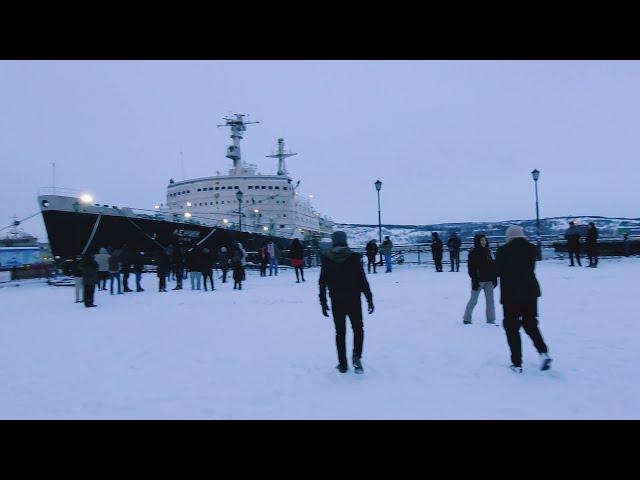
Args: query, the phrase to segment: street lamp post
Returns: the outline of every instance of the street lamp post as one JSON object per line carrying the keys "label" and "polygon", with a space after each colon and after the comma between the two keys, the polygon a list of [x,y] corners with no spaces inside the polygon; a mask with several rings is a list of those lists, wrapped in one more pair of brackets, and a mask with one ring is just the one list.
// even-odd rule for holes
{"label": "street lamp post", "polygon": [[239,203],[239,230],[241,233],[242,229],[242,204],[243,192],[239,189],[236,193],[236,197]]}
{"label": "street lamp post", "polygon": [[[378,203],[378,207],[379,229],[379,249],[381,246],[382,241],[381,236],[381,220],[380,199],[380,191],[382,186],[382,182],[378,179],[374,184],[377,191]],[[380,265],[382,265],[382,261],[383,263],[381,248],[380,250]]]}
{"label": "street lamp post", "polygon": [[540,233],[539,210],[538,195],[537,184],[538,178],[539,180],[540,173],[536,168],[531,172],[534,182],[535,186],[536,206],[536,219],[537,241],[537,259],[542,261],[541,246]]}

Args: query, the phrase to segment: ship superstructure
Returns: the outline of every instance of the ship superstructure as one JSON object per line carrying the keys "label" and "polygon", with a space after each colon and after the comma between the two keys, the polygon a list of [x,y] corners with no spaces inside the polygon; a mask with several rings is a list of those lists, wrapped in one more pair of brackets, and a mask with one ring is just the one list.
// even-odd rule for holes
{"label": "ship superstructure", "polygon": [[60,189],[41,189],[38,200],[54,255],[63,257],[90,252],[97,247],[108,246],[117,247],[126,244],[135,249],[157,250],[177,241],[184,244],[218,247],[240,241],[248,248],[257,247],[272,239],[285,249],[292,239],[313,240],[331,235],[334,221],[314,210],[309,197],[305,197],[297,191],[300,181],[295,182],[288,174],[284,159],[298,154],[285,151],[284,139],[279,139],[276,152],[265,156],[279,160],[275,174],[259,174],[255,165],[244,162],[241,151],[241,141],[248,125],[260,123],[245,121],[246,115],[236,114],[225,118],[225,123],[217,127],[230,127],[232,143],[226,149],[226,155],[233,163],[227,174],[177,181],[172,179],[168,182],[165,202],[156,204],[154,209],[140,209],[95,203],[91,197],[80,192]]}

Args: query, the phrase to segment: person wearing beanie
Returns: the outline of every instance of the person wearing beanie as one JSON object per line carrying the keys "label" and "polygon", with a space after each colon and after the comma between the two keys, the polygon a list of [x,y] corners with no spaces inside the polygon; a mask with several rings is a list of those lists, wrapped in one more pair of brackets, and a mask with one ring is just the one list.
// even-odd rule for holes
{"label": "person wearing beanie", "polygon": [[226,247],[222,246],[219,251],[218,256],[218,263],[222,272],[222,283],[226,283],[226,279],[228,270],[230,265],[230,258]]}
{"label": "person wearing beanie", "polygon": [[494,289],[497,285],[497,279],[495,265],[490,252],[486,236],[482,234],[476,234],[474,237],[474,247],[470,252],[468,258],[468,273],[471,279],[472,287],[471,297],[468,302],[463,317],[463,324],[472,324],[472,312],[477,303],[481,291],[484,291],[486,304],[486,320],[488,324],[495,324]]}
{"label": "person wearing beanie", "polygon": [[98,290],[106,290],[106,283],[109,276],[109,261],[110,255],[106,248],[101,248],[98,254],[93,257],[98,264],[99,268],[99,275]]}
{"label": "person wearing beanie", "polygon": [[506,229],[505,239],[506,243],[498,248],[496,255],[496,262],[497,274],[500,278],[501,297],[500,301],[503,306],[504,317],[503,324],[511,354],[511,369],[516,372],[522,373],[522,361],[521,340],[519,331],[522,326],[525,332],[532,340],[541,358],[541,370],[550,369],[551,359],[548,354],[548,349],[538,327],[537,299],[541,296],[540,288],[534,272],[537,255],[537,248],[526,239],[522,227],[518,226],[511,226]]}
{"label": "person wearing beanie", "polygon": [[565,231],[565,238],[567,241],[567,250],[569,254],[570,260],[570,266],[574,266],[574,256],[575,256],[579,267],[581,266],[580,251],[580,232],[576,225],[574,221],[569,222],[570,227]]}
{"label": "person wearing beanie", "polygon": [[332,248],[323,256],[319,281],[319,297],[323,316],[328,317],[329,307],[327,301],[327,288],[331,302],[331,307],[336,333],[336,345],[339,363],[336,368],[343,374],[348,370],[346,351],[346,316],[350,319],[354,337],[352,356],[352,364],[356,373],[363,373],[361,360],[364,336],[361,300],[361,292],[365,295],[368,306],[368,313],[372,314],[374,310],[372,293],[363,268],[361,255],[352,251],[347,245],[347,237],[345,232],[337,231],[332,234]]}
{"label": "person wearing beanie", "polygon": [[377,273],[376,270],[376,257],[379,250],[378,246],[375,239],[371,239],[366,245],[366,252],[368,263],[367,267],[368,269],[367,273],[371,273],[371,266],[373,266],[373,274]]}

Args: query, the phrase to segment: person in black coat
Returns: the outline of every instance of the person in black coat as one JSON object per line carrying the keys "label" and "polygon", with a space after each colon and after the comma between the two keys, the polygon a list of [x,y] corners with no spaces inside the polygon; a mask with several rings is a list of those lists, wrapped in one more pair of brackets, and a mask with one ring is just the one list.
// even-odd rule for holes
{"label": "person in black coat", "polygon": [[361,358],[362,354],[364,335],[361,305],[361,292],[365,295],[368,305],[369,314],[373,313],[374,309],[372,294],[362,264],[361,255],[351,251],[347,245],[347,237],[344,231],[335,231],[332,236],[333,248],[323,256],[319,282],[319,297],[323,315],[328,318],[327,287],[331,301],[331,309],[336,331],[336,344],[339,363],[336,368],[342,373],[347,372],[346,341],[346,316],[349,316],[354,336],[354,342],[352,356],[353,365],[357,372],[362,372]]}
{"label": "person in black coat", "polygon": [[244,272],[244,266],[245,254],[241,243],[236,243],[233,248],[233,252],[231,258],[231,267],[233,272],[232,275],[234,282],[234,289],[242,290],[242,281],[245,277]]}
{"label": "person in black coat", "polygon": [[505,236],[506,244],[498,248],[496,255],[496,261],[497,273],[500,278],[501,298],[504,314],[504,327],[511,352],[511,369],[517,372],[522,372],[522,362],[521,341],[519,330],[521,326],[533,342],[542,359],[541,370],[550,368],[551,360],[548,354],[548,349],[538,328],[537,311],[537,300],[541,294],[539,285],[534,272],[537,255],[537,247],[527,241],[521,226],[509,226]]}
{"label": "person in black coat", "polygon": [[291,259],[291,263],[294,268],[296,276],[297,283],[300,283],[300,277],[302,278],[302,282],[305,282],[304,275],[304,250],[302,244],[299,239],[295,238],[292,242],[290,249]]}
{"label": "person in black coat", "polygon": [[83,283],[84,303],[86,307],[95,307],[94,300],[95,287],[99,280],[99,268],[98,263],[94,260],[93,255],[85,254],[83,257],[81,266]]}
{"label": "person in black coat", "polygon": [[373,266],[373,274],[377,273],[376,270],[376,257],[379,250],[378,246],[375,239],[371,239],[366,245],[366,253],[368,262],[367,266],[368,270],[367,273],[371,273],[371,266]]}
{"label": "person in black coat", "polygon": [[437,272],[442,272],[442,262],[443,248],[443,244],[437,232],[433,232],[432,235],[431,247],[432,251],[432,255],[435,265]]}
{"label": "person in black coat", "polygon": [[184,262],[185,261],[183,248],[179,245],[174,245],[171,261],[172,266],[175,272],[176,278],[176,286],[171,290],[178,290],[182,289],[183,278]]}
{"label": "person in black coat", "polygon": [[599,233],[593,222],[590,222],[587,230],[586,239],[586,247],[587,253],[589,260],[589,267],[596,268],[598,263],[597,241],[599,237]]}
{"label": "person in black coat", "polygon": [[141,280],[144,267],[144,252],[134,252],[132,256],[132,262],[133,270],[135,274],[136,282],[136,292],[142,292],[145,290],[141,286]]}
{"label": "person in black coat", "polygon": [[448,247],[450,256],[450,266],[451,264],[450,272],[456,271],[457,273],[459,270],[461,241],[455,232],[453,232],[447,242]]}
{"label": "person in black coat", "polygon": [[230,260],[228,252],[226,246],[222,246],[218,254],[218,263],[222,272],[222,283],[226,283],[226,279],[228,270],[230,265]]}
{"label": "person in black coat", "polygon": [[476,234],[474,237],[474,247],[469,253],[467,265],[468,265],[468,273],[471,279],[472,292],[464,313],[463,320],[464,324],[472,324],[472,312],[477,303],[480,291],[484,291],[486,304],[486,321],[490,324],[495,324],[494,289],[497,285],[497,278],[495,264],[491,255],[486,236],[482,234]]}
{"label": "person in black coat", "polygon": [[267,245],[266,243],[259,249],[260,269],[260,275],[261,277],[265,277],[267,268],[269,262],[269,258]]}
{"label": "person in black coat", "polygon": [[565,238],[567,241],[567,250],[569,254],[570,260],[570,266],[574,266],[574,255],[575,255],[578,265],[581,266],[580,251],[580,232],[576,226],[574,220],[569,222],[570,227],[565,231]]}
{"label": "person in black coat", "polygon": [[168,253],[166,249],[160,249],[157,254],[156,259],[157,271],[157,275],[159,279],[159,292],[167,292],[166,287],[166,279],[168,274],[170,270],[170,258]]}
{"label": "person in black coat", "polygon": [[123,274],[122,280],[123,284],[123,292],[130,292],[134,291],[128,287],[128,281],[131,269],[132,258],[126,243],[121,249],[120,254],[121,270]]}
{"label": "person in black coat", "polygon": [[214,291],[213,266],[214,262],[210,250],[207,248],[203,248],[196,258],[203,278],[204,291],[207,291],[207,280],[209,280],[211,288],[211,291]]}

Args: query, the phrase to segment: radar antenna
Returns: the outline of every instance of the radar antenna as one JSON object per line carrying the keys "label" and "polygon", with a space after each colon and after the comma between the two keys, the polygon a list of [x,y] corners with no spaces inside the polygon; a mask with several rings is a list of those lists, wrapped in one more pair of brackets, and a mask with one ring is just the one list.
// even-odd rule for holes
{"label": "radar antenna", "polygon": [[236,118],[228,117],[223,117],[225,124],[221,125],[217,125],[217,127],[230,127],[231,131],[231,138],[234,144],[227,147],[226,157],[232,160],[234,169],[238,169],[242,164],[241,152],[240,147],[240,142],[243,138],[243,132],[246,131],[246,125],[261,123],[258,121],[245,121],[244,118],[247,114],[234,114]]}
{"label": "radar antenna", "polygon": [[285,153],[284,148],[284,139],[279,137],[278,142],[278,153],[265,156],[271,158],[278,158],[279,162],[278,161],[278,166],[277,175],[286,175],[288,174],[285,163],[285,159],[291,156],[297,155],[297,153],[293,153],[290,151],[287,153]]}

